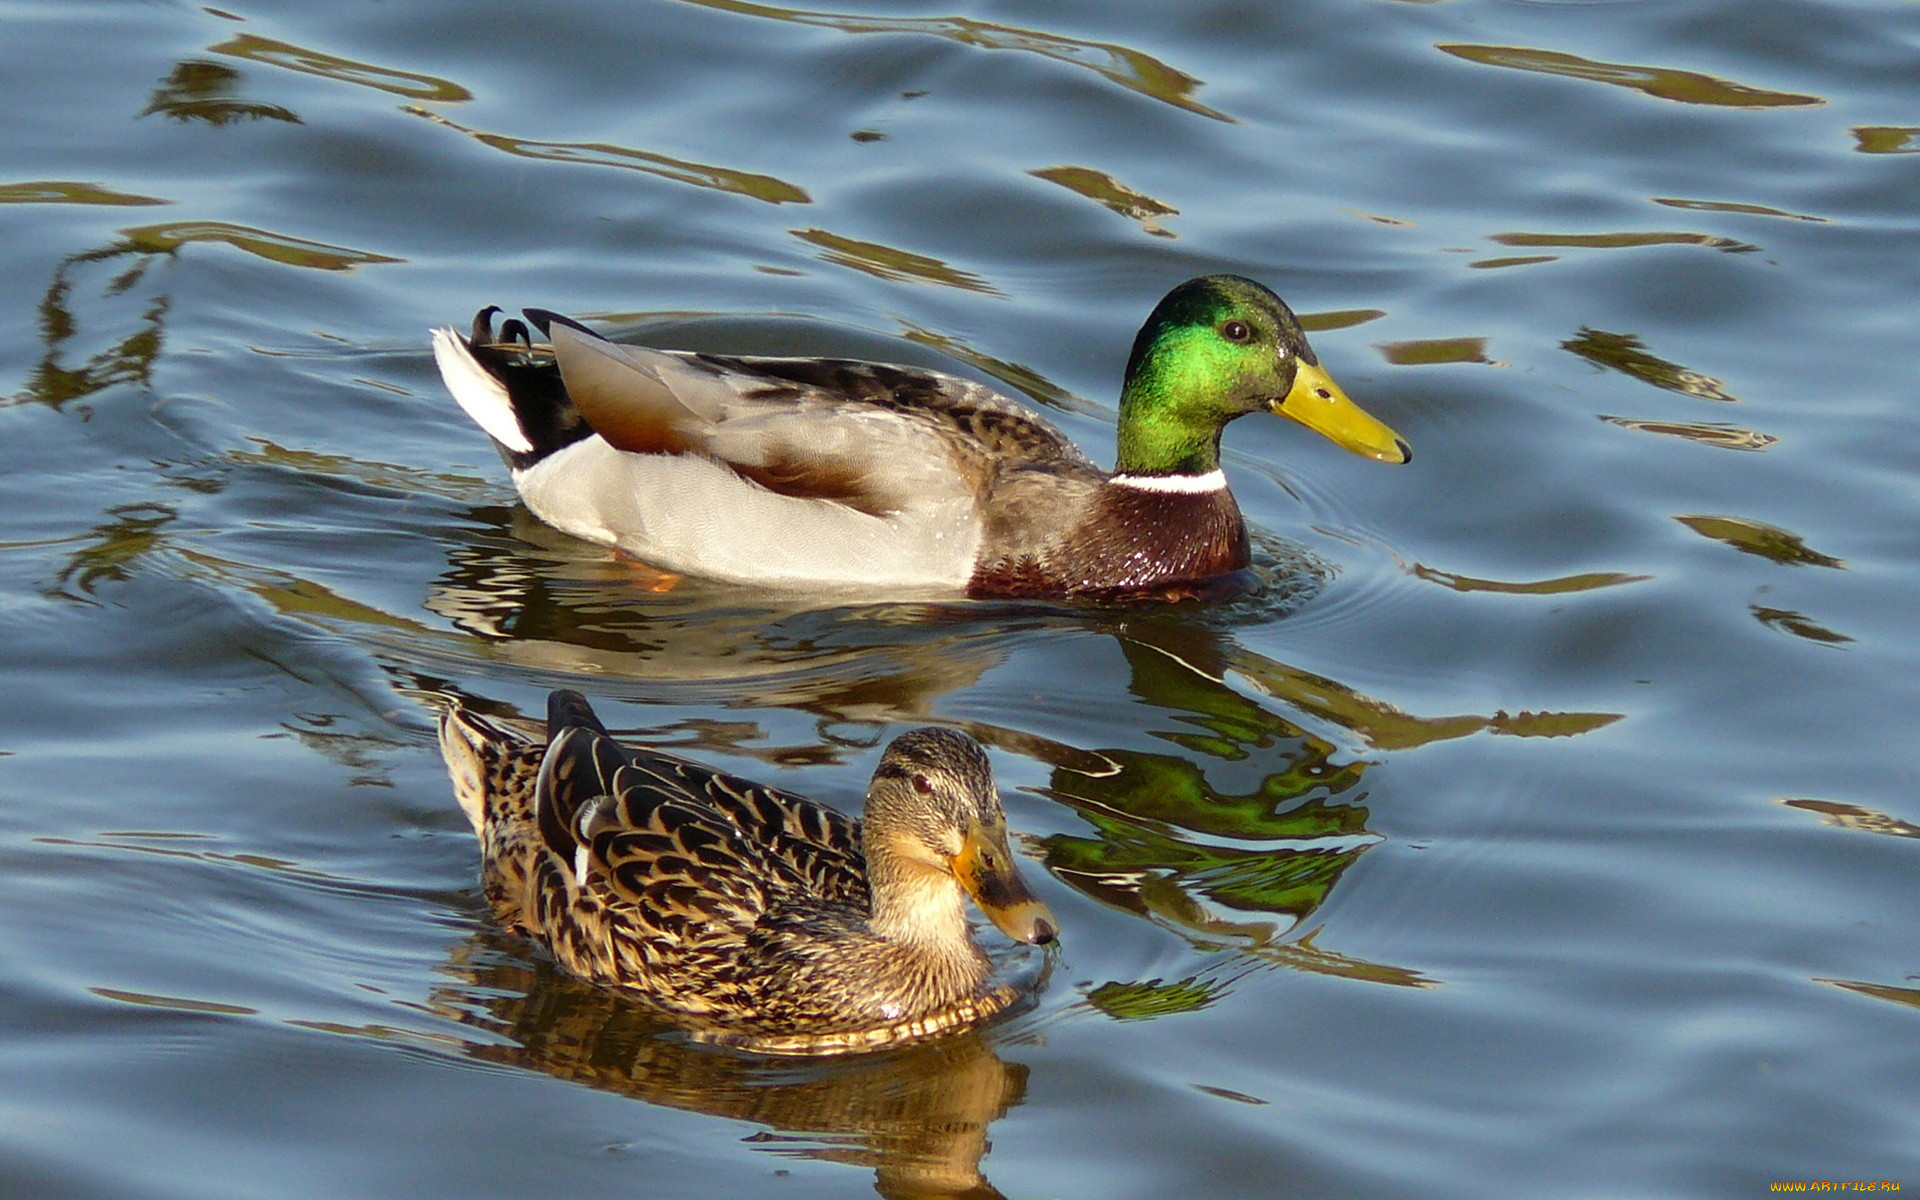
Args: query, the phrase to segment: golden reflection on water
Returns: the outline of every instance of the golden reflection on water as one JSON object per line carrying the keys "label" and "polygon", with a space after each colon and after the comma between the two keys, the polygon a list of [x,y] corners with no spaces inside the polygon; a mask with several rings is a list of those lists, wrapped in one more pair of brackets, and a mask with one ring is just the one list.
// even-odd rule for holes
{"label": "golden reflection on water", "polygon": [[1751,614],[1763,625],[1819,644],[1837,646],[1853,642],[1855,638],[1838,632],[1816,622],[1797,610],[1768,607],[1755,604],[1749,606]]}
{"label": "golden reflection on water", "polygon": [[1756,555],[1790,566],[1815,566],[1844,569],[1846,565],[1843,560],[1815,551],[1808,547],[1801,536],[1779,527],[1755,520],[1730,516],[1676,515],[1675,520],[1702,536],[1724,543],[1745,553]]}
{"label": "golden reflection on water", "polygon": [[1878,154],[1903,154],[1920,153],[1920,127],[1859,126],[1851,129],[1856,141],[1854,149],[1859,153]]}
{"label": "golden reflection on water", "polygon": [[1518,247],[1556,247],[1601,249],[1634,248],[1665,245],[1695,245],[1736,253],[1754,252],[1761,248],[1756,245],[1721,236],[1687,231],[1625,231],[1611,233],[1581,234],[1510,232],[1489,235],[1488,240],[1504,245]]}
{"label": "golden reflection on water", "polygon": [[1654,197],[1652,202],[1665,206],[1683,209],[1776,217],[1808,222],[1826,223],[1828,218],[1793,212],[1758,204],[1693,200],[1662,197]]}
{"label": "golden reflection on water", "polygon": [[49,203],[118,206],[149,206],[171,204],[170,200],[116,191],[97,184],[71,181],[24,181],[0,186],[0,204]]}
{"label": "golden reflection on water", "polygon": [[458,84],[434,76],[361,62],[251,34],[243,34],[208,48],[210,53],[222,54],[370,88],[422,101],[461,102],[473,99],[472,93]]}
{"label": "golden reflection on water", "polygon": [[334,245],[222,221],[205,220],[176,222],[129,228],[120,231],[133,253],[169,254],[192,242],[220,242],[276,263],[314,269],[345,271],[363,265],[403,262],[398,258]]}
{"label": "golden reflection on water", "polygon": [[1349,328],[1385,317],[1385,310],[1370,309],[1338,310],[1307,314],[1297,314],[1304,330],[1315,332]]}
{"label": "golden reflection on water", "polygon": [[1763,451],[1778,442],[1778,437],[1726,423],[1695,423],[1646,420],[1597,413],[1600,420],[1620,427],[1684,439],[1715,448],[1752,452]]}
{"label": "golden reflection on water", "polygon": [[1060,185],[1097,203],[1122,216],[1139,222],[1143,231],[1154,236],[1173,238],[1178,235],[1158,223],[1159,218],[1178,214],[1179,210],[1126,186],[1108,174],[1093,168],[1077,166],[1059,166],[1033,170],[1029,174]]}
{"label": "golden reflection on water", "polygon": [[565,163],[636,170],[678,182],[744,196],[773,204],[813,202],[806,190],[774,176],[695,162],[608,143],[570,143],[519,138],[472,129],[423,108],[405,105],[403,111],[467,135],[482,144],[517,157]]}
{"label": "golden reflection on water", "polygon": [[879,243],[849,237],[818,228],[790,230],[795,237],[821,249],[821,260],[890,281],[932,283],[983,294],[1000,295],[999,291],[978,276],[951,266],[939,259]]}
{"label": "golden reflection on water", "polygon": [[1831,985],[1875,998],[1912,1007],[1920,1007],[1920,987],[1907,987],[1833,978],[1814,977],[1813,982]]}
{"label": "golden reflection on water", "polygon": [[435,990],[428,1009],[488,1033],[459,1047],[470,1058],[526,1069],[658,1105],[766,1126],[766,1131],[742,1139],[757,1150],[787,1158],[827,1161],[872,1168],[878,1193],[892,1200],[1001,1196],[980,1172],[990,1126],[1024,1097],[1028,1068],[1002,1060],[980,1033],[965,1033],[890,1052],[795,1064],[716,1050],[673,1038],[664,1024],[625,996],[563,975],[543,961],[530,965],[502,952],[510,944],[503,935],[487,933],[457,950],[445,971],[460,983]]}
{"label": "golden reflection on water", "polygon": [[1615,370],[1660,388],[1701,399],[1735,402],[1738,398],[1727,392],[1723,380],[1679,365],[1651,354],[1638,336],[1582,327],[1575,337],[1561,343],[1562,348],[1600,366]]}
{"label": "golden reflection on water", "polygon": [[221,127],[243,121],[268,119],[297,124],[303,123],[297,115],[283,106],[238,98],[238,90],[244,78],[243,73],[226,64],[199,60],[186,60],[176,64],[164,82],[154,93],[142,116],[159,114],[176,121],[196,121]]}
{"label": "golden reflection on water", "polygon": [[721,11],[831,29],[850,34],[913,34],[938,37],[981,49],[1021,51],[1090,70],[1126,88],[1193,113],[1221,121],[1233,121],[1230,117],[1193,99],[1202,82],[1145,53],[1115,44],[1089,41],[963,17],[893,17],[800,10],[741,0],[684,0],[692,4]]}
{"label": "golden reflection on water", "polygon": [[1816,96],[1773,91],[1679,69],[1604,62],[1555,51],[1522,47],[1464,44],[1438,44],[1435,49],[1472,62],[1625,87],[1661,99],[1696,104],[1753,108],[1823,105],[1825,100]]}
{"label": "golden reflection on water", "polygon": [[1495,365],[1505,365],[1489,358],[1486,352],[1486,337],[1457,337],[1451,338],[1406,340],[1380,344],[1378,347],[1386,361],[1394,365],[1433,365],[1457,363],[1471,363]]}
{"label": "golden reflection on water", "polygon": [[1402,565],[1414,577],[1460,592],[1482,592],[1499,594],[1548,596],[1570,594],[1650,580],[1653,576],[1612,572],[1585,573],[1533,581],[1506,581],[1478,578],[1444,571],[1417,563]]}
{"label": "golden reflection on water", "polygon": [[1840,828],[1883,835],[1910,838],[1920,838],[1920,826],[1878,810],[1848,803],[1808,798],[1782,798],[1778,802],[1792,808],[1818,813],[1822,823]]}

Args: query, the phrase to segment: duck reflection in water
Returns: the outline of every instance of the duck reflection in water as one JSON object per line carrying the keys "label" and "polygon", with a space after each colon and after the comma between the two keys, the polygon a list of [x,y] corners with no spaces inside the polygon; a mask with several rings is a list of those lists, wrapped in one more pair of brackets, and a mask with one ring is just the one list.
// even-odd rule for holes
{"label": "duck reflection in water", "polygon": [[461,982],[436,990],[429,1008],[494,1036],[464,1044],[463,1053],[476,1059],[522,1068],[667,1107],[766,1126],[744,1140],[759,1150],[781,1156],[871,1167],[877,1192],[891,1200],[995,1199],[1002,1195],[980,1173],[989,1125],[1023,1100],[1028,1068],[1002,1060],[981,1034],[963,1033],[886,1052],[830,1059],[774,1060],[732,1053],[680,1039],[656,1016],[616,993],[569,977],[545,962],[525,962],[504,933],[487,929],[459,948],[447,971]]}

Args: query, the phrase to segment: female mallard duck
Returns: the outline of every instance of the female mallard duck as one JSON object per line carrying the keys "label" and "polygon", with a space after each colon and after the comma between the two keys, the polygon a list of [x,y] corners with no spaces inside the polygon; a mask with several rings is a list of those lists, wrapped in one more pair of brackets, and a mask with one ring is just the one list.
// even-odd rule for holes
{"label": "female mallard duck", "polygon": [[1179,596],[1205,593],[1251,563],[1245,524],[1220,469],[1219,442],[1226,423],[1261,408],[1295,419],[1350,450],[1388,463],[1410,460],[1407,443],[1347,399],[1318,363],[1294,314],[1273,292],[1252,280],[1227,275],[1198,278],[1174,288],[1153,311],[1135,340],[1120,400],[1116,471],[1103,473],[1045,419],[978,383],[923,369],[828,359],[738,358],[615,345],[556,313],[527,311],[552,347],[534,347],[524,324],[509,319],[496,340],[488,307],[465,338],[450,328],[434,332],[436,360],[452,395],[497,444],[529,509],[568,534],[615,547],[668,571],[770,586],[963,591],[974,596]]}
{"label": "female mallard duck", "polygon": [[450,706],[440,717],[440,742],[456,792],[482,843],[486,892],[499,919],[545,944],[564,968],[583,977],[629,990],[696,1025],[701,1038],[776,1053],[821,1053],[883,1045],[984,1021],[1020,997],[1013,986],[989,986],[989,961],[974,940],[963,907],[964,892],[1012,939],[1051,943],[1057,926],[1017,872],[988,758],[972,738],[951,730],[924,727],[901,735],[887,747],[871,781],[864,819],[857,822],[812,801],[649,749],[622,747],[611,738],[581,694],[557,690],[550,698],[546,738]]}

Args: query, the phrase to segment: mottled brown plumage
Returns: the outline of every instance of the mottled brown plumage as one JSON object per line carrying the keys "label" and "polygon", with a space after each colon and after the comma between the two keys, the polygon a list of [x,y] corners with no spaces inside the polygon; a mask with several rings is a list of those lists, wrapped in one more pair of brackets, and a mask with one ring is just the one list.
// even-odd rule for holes
{"label": "mottled brown plumage", "polygon": [[580,976],[622,988],[685,1020],[704,1038],[775,1053],[817,1053],[877,1046],[977,1023],[1019,999],[1016,989],[989,984],[989,963],[965,920],[961,896],[970,895],[1009,935],[1028,942],[1051,942],[1056,927],[1017,874],[986,757],[971,739],[948,729],[910,730],[888,746],[871,784],[865,821],[855,821],[815,802],[656,751],[623,747],[609,737],[582,696],[554,692],[545,734],[452,707],[441,714],[441,743],[457,795],[482,840],[486,895],[502,922],[544,943],[563,967]]}

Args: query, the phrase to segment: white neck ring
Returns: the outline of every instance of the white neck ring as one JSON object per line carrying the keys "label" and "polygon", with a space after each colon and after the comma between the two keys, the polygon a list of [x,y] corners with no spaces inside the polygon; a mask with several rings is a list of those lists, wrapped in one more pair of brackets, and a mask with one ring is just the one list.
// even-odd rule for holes
{"label": "white neck ring", "polygon": [[1198,494],[1226,490],[1227,482],[1222,470],[1216,469],[1205,474],[1147,475],[1117,474],[1110,477],[1110,482],[1116,485],[1141,490],[1167,493]]}

